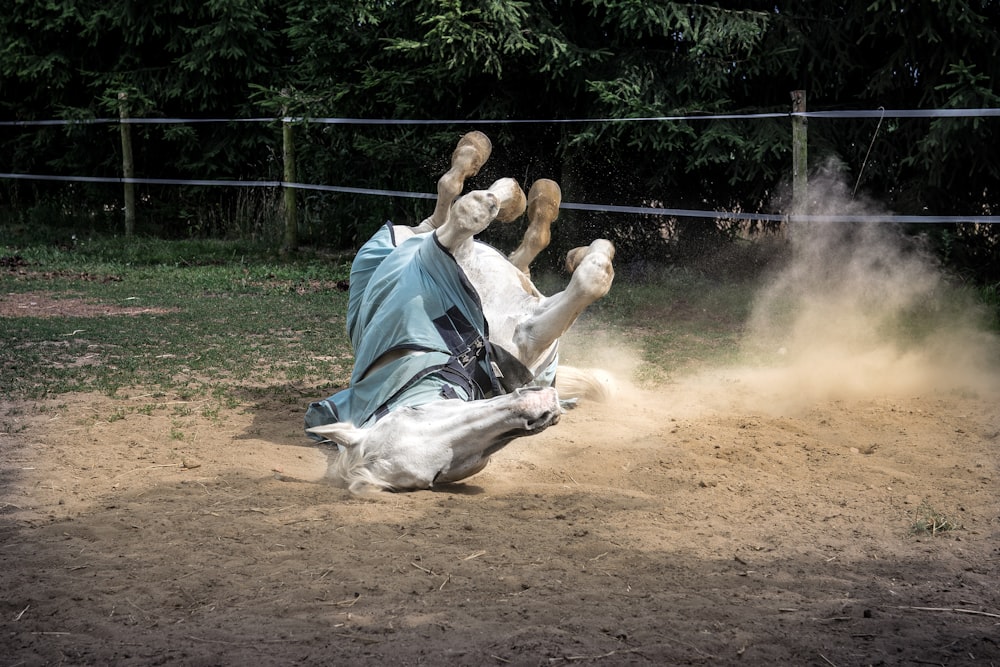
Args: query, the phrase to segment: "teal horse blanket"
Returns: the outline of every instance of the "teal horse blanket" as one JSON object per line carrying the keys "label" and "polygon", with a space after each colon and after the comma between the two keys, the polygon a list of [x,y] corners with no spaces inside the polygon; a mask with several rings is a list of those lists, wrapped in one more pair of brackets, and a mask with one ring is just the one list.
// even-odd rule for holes
{"label": "teal horse blanket", "polygon": [[[305,417],[306,428],[338,422],[350,422],[359,428],[381,417],[400,405],[414,406],[444,398],[475,400],[491,397],[532,381],[531,373],[506,351],[489,344],[487,323],[477,291],[449,251],[440,244],[435,233],[414,236],[397,245],[392,224],[387,222],[358,252],[351,269],[347,329],[356,356],[350,386],[326,399],[310,404]],[[422,353],[404,356],[366,375],[371,365],[385,353],[395,350],[410,350]]]}

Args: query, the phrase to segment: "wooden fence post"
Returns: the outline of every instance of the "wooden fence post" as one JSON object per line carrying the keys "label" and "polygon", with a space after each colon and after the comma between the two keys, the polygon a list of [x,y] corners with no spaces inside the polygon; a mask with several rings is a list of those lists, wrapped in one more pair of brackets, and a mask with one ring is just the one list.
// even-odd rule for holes
{"label": "wooden fence post", "polygon": [[[800,116],[792,116],[792,167],[793,171],[792,214],[804,213],[808,198],[807,157],[807,118]],[[806,112],[806,90],[796,90],[791,92],[792,104],[792,113]]]}
{"label": "wooden fence post", "polygon": [[[124,179],[134,179],[134,168],[130,125],[126,122],[129,118],[129,113],[127,105],[127,92],[118,92],[120,120],[120,130],[122,149],[122,167]],[[124,205],[125,213],[125,238],[130,238],[134,235],[136,215],[135,204],[135,184],[127,180],[123,184]]]}
{"label": "wooden fence post", "polygon": [[[283,187],[284,221],[285,221],[284,242],[281,249],[282,255],[295,252],[298,244],[297,240],[298,222],[296,196],[295,189],[287,184],[296,182],[296,175],[293,124],[287,116],[288,112],[287,106],[282,108],[283,170],[283,179],[285,183]],[[283,91],[282,95],[288,95]]]}

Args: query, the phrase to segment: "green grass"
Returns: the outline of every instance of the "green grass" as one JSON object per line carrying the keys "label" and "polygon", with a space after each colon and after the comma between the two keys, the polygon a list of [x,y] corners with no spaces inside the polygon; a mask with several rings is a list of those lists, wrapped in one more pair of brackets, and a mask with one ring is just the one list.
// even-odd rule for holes
{"label": "green grass", "polygon": [[992,330],[1000,331],[1000,283],[994,283],[975,288],[976,293],[975,296],[984,306],[989,318],[988,324]]}
{"label": "green grass", "polygon": [[924,536],[935,537],[949,531],[960,530],[964,527],[957,523],[950,518],[943,515],[924,503],[918,510],[917,517],[911,526],[911,534],[919,537]]}
{"label": "green grass", "polygon": [[[347,293],[342,289],[348,277],[350,257],[303,252],[286,259],[267,248],[237,242],[98,239],[61,247],[42,245],[0,249],[0,258],[19,257],[18,266],[0,266],[0,295],[32,294],[119,309],[150,309],[145,314],[93,314],[52,317],[18,316],[0,318],[0,395],[15,399],[35,399],[71,392],[150,394],[150,405],[134,408],[152,410],[156,396],[169,395],[185,400],[210,396],[206,416],[269,392],[278,401],[297,401],[347,383],[353,360],[345,329]],[[577,339],[609,342],[640,357],[636,381],[658,383],[702,367],[740,362],[743,335],[756,287],[752,280],[714,278],[693,269],[664,268],[629,282],[625,267],[608,295],[585,313],[576,327]],[[549,295],[565,286],[565,275],[536,276],[539,289]],[[977,295],[980,303],[996,308],[996,289]],[[568,363],[587,364],[587,350],[566,354]]]}
{"label": "green grass", "polygon": [[[35,246],[4,250],[3,255],[23,258],[21,268],[0,270],[2,293],[40,294],[110,307],[152,309],[149,313],[47,317],[11,317],[0,320],[0,392],[9,397],[35,399],[67,392],[170,394],[185,399],[209,396],[233,405],[249,391],[263,391],[282,383],[324,390],[347,382],[353,361],[345,330],[346,293],[336,284],[348,278],[350,258],[308,255],[286,260],[266,250],[239,243],[110,239],[84,242],[72,247]],[[749,302],[747,290],[717,284],[689,271],[667,271],[639,285],[618,281],[611,293],[588,312],[580,326],[600,326],[639,351],[645,362],[644,379],[659,380],[707,359],[731,359]],[[566,276],[545,276],[537,281],[546,294],[562,288]]]}
{"label": "green grass", "polygon": [[[755,283],[751,281],[731,282],[714,279],[694,270],[666,268],[635,283],[617,277],[609,294],[589,308],[576,328],[600,328],[609,332],[611,344],[638,354],[641,364],[634,379],[640,382],[659,383],[697,368],[735,363],[740,352],[740,339],[752,305]],[[548,293],[562,285],[558,281],[549,286],[547,278],[538,281],[543,292]],[[587,363],[585,359],[570,361],[575,364]]]}
{"label": "green grass", "polygon": [[151,313],[53,317],[10,317],[0,320],[0,394],[31,399],[71,391],[98,391],[110,395],[135,388],[172,393],[185,397],[230,394],[233,386],[271,385],[276,378],[286,382],[344,382],[352,365],[344,325],[347,296],[336,284],[346,279],[349,265],[341,258],[308,257],[286,261],[249,251],[238,245],[215,242],[205,244],[150,242],[146,249],[105,243],[94,249],[23,248],[16,251],[26,264],[15,271],[0,268],[1,294],[28,293],[100,304],[109,307],[151,309]]}

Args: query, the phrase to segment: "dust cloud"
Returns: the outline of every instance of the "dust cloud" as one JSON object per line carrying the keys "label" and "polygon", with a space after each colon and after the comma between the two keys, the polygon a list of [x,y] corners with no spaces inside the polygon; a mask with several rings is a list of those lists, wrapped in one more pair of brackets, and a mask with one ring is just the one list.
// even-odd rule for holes
{"label": "dust cloud", "polygon": [[[919,239],[904,236],[893,223],[828,221],[793,221],[784,232],[790,248],[789,258],[758,292],[742,338],[740,367],[711,368],[687,377],[672,379],[670,390],[672,409],[689,415],[705,411],[753,411],[777,415],[794,413],[821,402],[915,396],[943,392],[967,392],[973,395],[1000,393],[1000,341],[984,327],[981,311],[972,298],[950,283],[931,256],[921,248]],[[810,215],[867,217],[884,213],[875,203],[854,197],[832,168],[810,179]],[[600,353],[592,338],[589,356],[599,363],[606,362],[619,378],[630,377],[639,356],[626,351],[619,340]],[[661,390],[644,389],[648,400],[656,402]],[[632,398],[637,395],[626,381],[620,384]]]}
{"label": "dust cloud", "polygon": [[[784,232],[791,249],[789,262],[758,292],[742,345],[747,367],[720,373],[743,386],[755,398],[756,408],[779,412],[793,411],[820,401],[918,395],[943,391],[994,392],[998,390],[999,341],[983,327],[981,313],[972,299],[947,281],[942,271],[914,237],[904,237],[895,224],[870,221],[809,220],[790,223]],[[885,213],[875,203],[854,197],[835,170],[830,167],[811,179],[809,214],[816,216],[850,216],[861,219]]]}
{"label": "dust cloud", "polygon": [[[973,300],[949,283],[929,254],[923,251],[916,239],[904,237],[893,223],[845,221],[792,221],[785,232],[791,247],[790,261],[757,295],[744,342],[744,354],[758,369],[748,374],[783,410],[820,400],[923,394],[936,391],[996,391],[997,385],[998,340],[985,330]],[[861,218],[885,213],[872,202],[854,198],[832,168],[811,179],[810,214],[821,216],[846,215]]]}

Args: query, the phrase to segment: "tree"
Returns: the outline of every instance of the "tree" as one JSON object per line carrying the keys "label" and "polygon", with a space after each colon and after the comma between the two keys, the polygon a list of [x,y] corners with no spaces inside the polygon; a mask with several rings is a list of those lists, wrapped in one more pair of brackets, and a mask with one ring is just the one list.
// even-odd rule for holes
{"label": "tree", "polygon": [[[799,45],[796,54],[812,107],[890,109],[1000,108],[1000,4],[987,0],[923,0],[902,3],[886,0],[870,2],[840,5],[815,2],[793,4],[786,29],[789,41]],[[1000,130],[997,119],[971,118],[943,118],[872,121],[811,122],[810,139],[819,154],[834,154],[843,160],[855,185],[899,213],[925,215],[990,215],[1000,209],[1000,163],[995,159]],[[930,232],[944,259],[983,280],[1000,280],[1000,226],[939,225],[932,229],[922,225],[918,231]]]}
{"label": "tree", "polygon": [[[60,118],[84,120],[118,115],[119,92],[127,93],[132,117],[241,117],[253,111],[248,98],[248,82],[268,77],[280,55],[271,31],[275,3],[234,0],[156,0],[140,3],[123,0],[45,0],[34,2],[16,0],[12,13],[0,22],[0,42],[6,44],[0,66],[4,88],[0,110],[4,117],[25,120]],[[212,125],[140,126],[136,161],[137,175],[164,178],[257,177],[268,157],[262,146],[274,130]],[[69,127],[13,132],[4,144],[11,171],[115,176],[121,163],[115,140],[117,128]],[[149,206],[165,206],[163,213],[169,218],[184,217],[183,211],[211,210],[221,195],[188,190],[147,189],[144,199]],[[104,210],[120,197],[115,188],[97,185],[77,187],[88,209]],[[34,186],[40,197],[48,197],[67,188]],[[188,216],[185,225],[206,217],[196,214]]]}
{"label": "tree", "polygon": [[[198,117],[283,116],[440,120],[634,118],[789,111],[791,90],[806,89],[810,109],[999,107],[1000,4],[989,0],[872,0],[862,3],[665,0],[353,0],[346,2],[194,0],[78,0],[13,0],[13,10],[0,21],[1,113],[8,118],[112,116],[119,91],[128,91],[133,115]],[[513,172],[526,184],[543,175],[561,181],[566,200],[753,212],[782,210],[779,195],[790,165],[789,122],[776,120],[703,120],[497,125],[483,127],[501,147],[476,184]],[[902,213],[987,213],[997,210],[996,119],[816,120],[810,123],[810,157],[837,156],[858,187]],[[377,126],[304,124],[296,128],[300,181],[429,192],[456,139],[469,125]],[[143,126],[138,161],[139,175],[277,179],[276,126]],[[559,237],[572,244],[600,232],[614,237],[627,256],[660,258],[715,247],[733,232],[724,222],[681,218],[670,222],[671,244],[663,238],[662,219],[567,215]],[[109,133],[75,128],[6,133],[1,141],[12,171],[115,173],[118,162]],[[384,218],[413,221],[425,213],[422,201],[309,193],[303,207],[313,236],[336,245],[354,245]],[[158,191],[147,194],[175,208],[167,217],[170,233],[198,230],[175,221],[188,209],[196,217],[226,199],[224,192]],[[107,189],[88,203],[98,209],[108,201]],[[947,230],[951,250],[964,227]],[[995,249],[974,260],[988,266]],[[58,189],[77,198],[81,187]]]}

